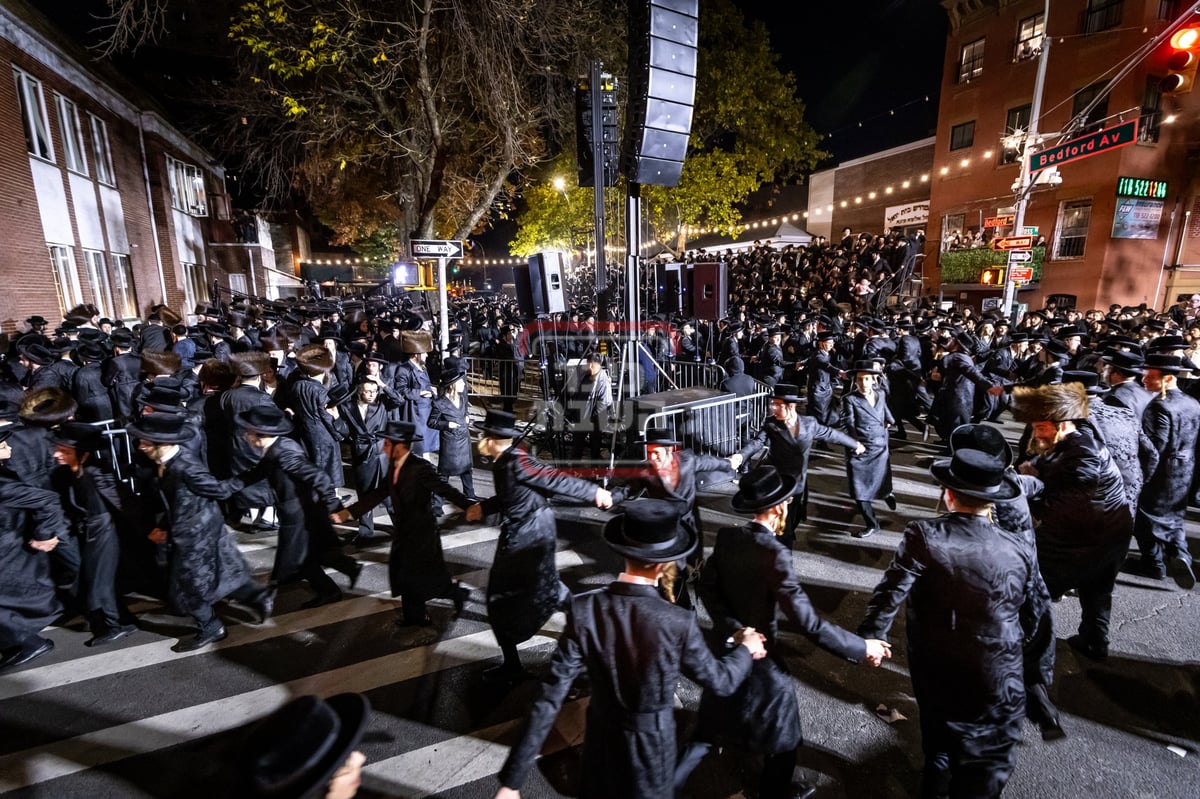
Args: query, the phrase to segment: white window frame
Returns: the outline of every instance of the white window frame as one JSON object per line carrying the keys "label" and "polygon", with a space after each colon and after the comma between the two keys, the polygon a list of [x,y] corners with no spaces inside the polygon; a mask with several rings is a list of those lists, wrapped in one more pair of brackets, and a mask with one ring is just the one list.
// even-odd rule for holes
{"label": "white window frame", "polygon": [[73,247],[62,245],[49,244],[48,246],[56,289],[64,315],[67,311],[83,302],[78,276],[73,256]]}
{"label": "white window frame", "polygon": [[208,216],[208,207],[203,172],[196,166],[176,159],[168,155],[166,158],[172,207],[193,216],[204,217]]}
{"label": "white window frame", "polygon": [[249,296],[246,275],[238,273],[232,273],[228,275],[231,294],[239,294],[243,296]]}
{"label": "white window frame", "polygon": [[96,175],[97,181],[115,187],[116,183],[106,122],[92,114],[88,113]]}
{"label": "white window frame", "polygon": [[120,314],[120,318],[128,320],[138,318],[138,309],[131,262],[129,254],[113,253],[110,257],[112,269],[115,308],[114,312]]}
{"label": "white window frame", "polygon": [[194,308],[201,303],[201,298],[208,298],[207,284],[208,280],[204,264],[183,262],[184,291],[187,308]]}
{"label": "white window frame", "polygon": [[[1060,202],[1055,234],[1054,260],[1077,260],[1085,257],[1086,240],[1090,225],[1090,216],[1094,205],[1091,197]],[[1087,208],[1087,220],[1081,227],[1078,223],[1078,209]],[[1074,246],[1068,246],[1076,241],[1080,242],[1076,253]],[[1064,249],[1068,250],[1067,254],[1063,254]]]}
{"label": "white window frame", "polygon": [[93,302],[99,310],[101,316],[112,318],[115,306],[113,300],[112,286],[106,262],[105,253],[101,251],[84,249],[83,251],[85,270],[93,298]]}
{"label": "white window frame", "polygon": [[958,62],[958,83],[967,83],[980,77],[983,71],[983,61],[985,53],[986,37],[982,37],[962,45]]}
{"label": "white window frame", "polygon": [[85,143],[78,108],[74,102],[60,94],[56,94],[56,101],[64,150],[64,163],[67,169],[76,173],[87,176],[88,170]]}
{"label": "white window frame", "polygon": [[1044,11],[1019,20],[1014,60],[1019,61],[1035,57],[1040,53],[1045,32]]}
{"label": "white window frame", "polygon": [[24,71],[13,68],[19,102],[22,114],[28,148],[31,155],[50,162],[54,162],[54,152],[46,106],[41,82]]}

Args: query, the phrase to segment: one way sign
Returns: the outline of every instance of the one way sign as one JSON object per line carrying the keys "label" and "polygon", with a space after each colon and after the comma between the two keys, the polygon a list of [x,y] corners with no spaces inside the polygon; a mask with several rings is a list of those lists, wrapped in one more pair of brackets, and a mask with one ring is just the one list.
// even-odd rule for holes
{"label": "one way sign", "polygon": [[413,257],[430,256],[445,258],[462,258],[464,251],[463,241],[459,240],[410,240]]}

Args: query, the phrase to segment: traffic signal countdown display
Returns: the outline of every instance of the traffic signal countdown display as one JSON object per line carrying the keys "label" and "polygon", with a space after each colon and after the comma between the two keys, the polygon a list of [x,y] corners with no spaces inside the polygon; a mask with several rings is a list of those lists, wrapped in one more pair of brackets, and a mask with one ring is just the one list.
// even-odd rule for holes
{"label": "traffic signal countdown display", "polygon": [[1003,286],[1005,278],[1006,267],[990,267],[982,270],[980,277],[980,284],[987,286]]}
{"label": "traffic signal countdown display", "polygon": [[1200,27],[1188,27],[1178,31],[1170,38],[1170,52],[1167,59],[1168,75],[1162,79],[1160,86],[1163,94],[1183,94],[1191,91],[1194,86],[1198,65],[1200,65]]}

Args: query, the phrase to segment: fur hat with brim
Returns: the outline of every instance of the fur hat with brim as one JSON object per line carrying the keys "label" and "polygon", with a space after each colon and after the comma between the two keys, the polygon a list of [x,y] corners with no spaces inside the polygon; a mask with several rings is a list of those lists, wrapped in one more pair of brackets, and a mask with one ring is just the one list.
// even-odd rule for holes
{"label": "fur hat with brim", "polygon": [[428,331],[414,330],[407,330],[402,333],[401,339],[403,352],[409,354],[430,353],[432,349],[432,340],[431,335]]}
{"label": "fur hat with brim", "polygon": [[986,424],[979,424],[967,423],[958,426],[952,431],[949,441],[951,453],[961,449],[972,449],[982,451],[1000,458],[1006,467],[1011,465],[1013,458],[1012,449],[999,428]]}
{"label": "fur hat with brim", "polygon": [[1088,415],[1088,398],[1086,387],[1080,383],[1065,383],[1034,387],[1014,386],[1012,397],[1012,410],[1014,419],[1019,422],[1029,423],[1043,421],[1057,422],[1086,419]]}
{"label": "fur hat with brim", "polygon": [[170,376],[178,372],[182,367],[181,357],[178,353],[161,351],[142,351],[141,356],[141,370],[144,375],[151,376]]}
{"label": "fur hat with brim", "polygon": [[233,353],[229,356],[230,362],[236,374],[240,377],[255,377],[263,374],[270,368],[270,357],[266,352],[256,351],[248,351],[239,353]]}
{"label": "fur hat with brim", "polygon": [[53,387],[34,390],[28,393],[22,400],[19,415],[22,421],[29,425],[44,427],[52,427],[68,421],[76,412],[77,404],[70,394],[60,389]]}
{"label": "fur hat with brim", "polygon": [[931,474],[938,483],[959,495],[967,496],[991,502],[1011,500],[1021,495],[1022,491],[1020,485],[1012,474],[1008,472],[1001,458],[983,451],[972,449],[960,449],[955,451],[952,458],[935,461],[930,468]]}
{"label": "fur hat with brim", "polygon": [[237,414],[236,420],[243,430],[266,436],[277,436],[286,435],[293,430],[293,425],[283,410],[273,404],[263,404],[254,406]]}
{"label": "fur hat with brim", "polygon": [[183,320],[182,316],[165,305],[160,305],[154,309],[165,326],[174,328],[173,327],[181,323]]}
{"label": "fur hat with brim", "polygon": [[126,430],[129,436],[133,438],[158,444],[178,444],[187,441],[194,435],[194,431],[188,423],[188,415],[177,413],[151,413],[143,416],[137,421],[127,425]]}
{"label": "fur hat with brim", "polygon": [[616,516],[607,523],[602,534],[609,547],[630,560],[647,563],[663,563],[675,561],[688,555],[696,549],[698,538],[695,532],[687,529],[679,522],[685,506],[681,503],[663,499],[638,499],[626,502],[621,506],[624,512]]}
{"label": "fur hat with brim", "polygon": [[330,781],[360,742],[367,725],[370,709],[369,701],[359,693],[343,693],[324,699],[314,695],[305,695],[293,699],[250,728],[239,751],[244,753],[246,781],[244,796],[250,799],[299,799],[310,796],[325,796]]}
{"label": "fur hat with brim", "polygon": [[795,477],[781,473],[773,466],[766,465],[757,467],[744,475],[739,481],[738,490],[731,500],[731,505],[735,511],[742,513],[759,513],[774,507],[794,495],[797,489],[797,481]]}
{"label": "fur hat with brim", "polygon": [[303,347],[296,354],[297,367],[306,375],[311,377],[327,374],[334,368],[334,359],[332,354],[323,344],[311,344]]}

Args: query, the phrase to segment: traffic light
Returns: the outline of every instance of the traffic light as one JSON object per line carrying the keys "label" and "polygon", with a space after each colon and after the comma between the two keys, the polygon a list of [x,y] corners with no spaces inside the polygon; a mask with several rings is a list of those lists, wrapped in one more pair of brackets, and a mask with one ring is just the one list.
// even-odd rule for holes
{"label": "traffic light", "polygon": [[1168,75],[1161,80],[1160,87],[1163,94],[1181,94],[1190,92],[1193,88],[1200,58],[1200,27],[1188,27],[1178,31],[1170,38],[1170,53],[1167,59]]}
{"label": "traffic light", "polygon": [[431,289],[436,288],[433,264],[427,263],[422,263],[418,265],[419,273],[419,280],[418,289]]}
{"label": "traffic light", "polygon": [[982,270],[980,278],[980,284],[987,286],[1002,286],[1005,278],[1006,267],[990,267]]}

